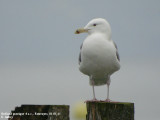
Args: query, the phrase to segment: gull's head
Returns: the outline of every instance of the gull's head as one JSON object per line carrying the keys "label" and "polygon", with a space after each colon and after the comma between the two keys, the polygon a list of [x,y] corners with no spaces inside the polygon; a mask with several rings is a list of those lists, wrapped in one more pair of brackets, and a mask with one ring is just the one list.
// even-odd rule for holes
{"label": "gull's head", "polygon": [[75,32],[75,34],[86,33],[91,34],[97,32],[107,34],[109,34],[107,35],[111,34],[111,31],[109,23],[104,19],[102,18],[97,18],[92,20],[83,28],[77,29]]}

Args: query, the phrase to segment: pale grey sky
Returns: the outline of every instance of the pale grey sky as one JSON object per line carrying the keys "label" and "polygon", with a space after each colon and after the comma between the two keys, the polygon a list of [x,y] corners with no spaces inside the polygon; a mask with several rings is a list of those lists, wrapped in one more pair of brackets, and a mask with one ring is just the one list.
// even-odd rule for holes
{"label": "pale grey sky", "polygon": [[159,50],[160,38],[159,34],[160,28],[159,20],[160,22],[160,6],[159,8],[160,0],[143,0],[139,1],[137,0],[131,1],[127,0],[115,1],[111,0],[89,1],[80,0],[82,1],[66,0],[62,1],[58,0],[46,0],[48,1],[40,0],[28,0],[24,1],[18,0],[11,1],[7,0],[0,0],[0,15],[1,19],[0,24],[0,55],[1,57],[0,62],[9,61],[7,62],[27,60],[28,61],[46,60],[55,59],[60,60],[65,58],[75,60],[76,58],[75,56],[79,50],[79,46],[86,35],[77,36],[73,34],[76,28],[85,26],[91,19],[97,17],[101,17],[105,18],[110,22],[112,29],[112,36],[113,40],[117,43],[121,57],[160,57]]}
{"label": "pale grey sky", "polygon": [[[107,19],[111,25],[112,33],[112,38],[117,44],[119,50],[121,61],[121,70],[113,75],[111,86],[111,96],[114,100],[135,102],[136,108],[136,119],[145,120],[158,120],[159,116],[158,112],[160,110],[157,106],[157,104],[160,99],[159,93],[160,89],[158,85],[160,84],[159,78],[160,66],[160,22],[160,0],[121,0],[117,1],[113,0],[87,0],[89,1],[82,0],[78,1],[72,0],[24,0],[0,0],[0,83],[0,92],[1,96],[0,105],[0,112],[5,111],[9,112],[16,106],[23,104],[72,104],[78,100],[84,100],[92,98],[92,92],[87,80],[87,76],[82,75],[78,70],[78,63],[79,47],[83,41],[87,34],[77,35],[74,34],[75,29],[85,26],[92,18],[101,17]],[[98,99],[105,98],[106,92],[101,92],[107,89],[103,86],[96,88]],[[156,104],[153,106],[148,103]],[[72,93],[75,97],[69,95]],[[69,97],[65,98],[67,93]],[[57,98],[54,97],[56,93]]]}

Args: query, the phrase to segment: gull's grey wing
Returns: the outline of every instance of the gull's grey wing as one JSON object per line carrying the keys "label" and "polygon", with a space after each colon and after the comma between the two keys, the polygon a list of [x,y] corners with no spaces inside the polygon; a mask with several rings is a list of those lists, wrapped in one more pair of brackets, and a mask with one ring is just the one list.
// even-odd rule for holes
{"label": "gull's grey wing", "polygon": [[80,47],[79,60],[79,65],[81,62],[81,51],[83,44],[83,42]]}
{"label": "gull's grey wing", "polygon": [[113,43],[116,49],[116,55],[119,62],[120,60],[120,56],[119,55],[117,46],[115,42],[113,40]]}

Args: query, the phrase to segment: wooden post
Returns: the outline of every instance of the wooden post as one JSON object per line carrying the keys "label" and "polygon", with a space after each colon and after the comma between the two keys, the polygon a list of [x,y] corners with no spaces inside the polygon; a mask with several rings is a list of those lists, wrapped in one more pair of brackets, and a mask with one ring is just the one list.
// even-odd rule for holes
{"label": "wooden post", "polygon": [[11,115],[10,115],[8,120],[69,120],[69,106],[67,105],[23,105],[20,107],[16,107],[14,111],[11,111]]}
{"label": "wooden post", "polygon": [[118,102],[113,102],[115,103],[111,102],[87,102],[87,113],[86,120],[134,120],[134,103],[130,103]]}

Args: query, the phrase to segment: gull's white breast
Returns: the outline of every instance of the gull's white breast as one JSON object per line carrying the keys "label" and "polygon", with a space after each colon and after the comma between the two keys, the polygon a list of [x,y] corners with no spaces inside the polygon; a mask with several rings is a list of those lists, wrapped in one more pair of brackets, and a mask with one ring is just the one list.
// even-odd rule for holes
{"label": "gull's white breast", "polygon": [[104,78],[109,76],[116,71],[119,70],[120,66],[119,62],[116,56],[116,49],[114,45],[112,40],[107,40],[107,38],[105,35],[98,33],[97,33],[89,35],[84,41],[83,44],[81,51],[81,61],[80,66],[79,68],[81,72],[85,74],[91,76],[91,74],[93,78]]}

